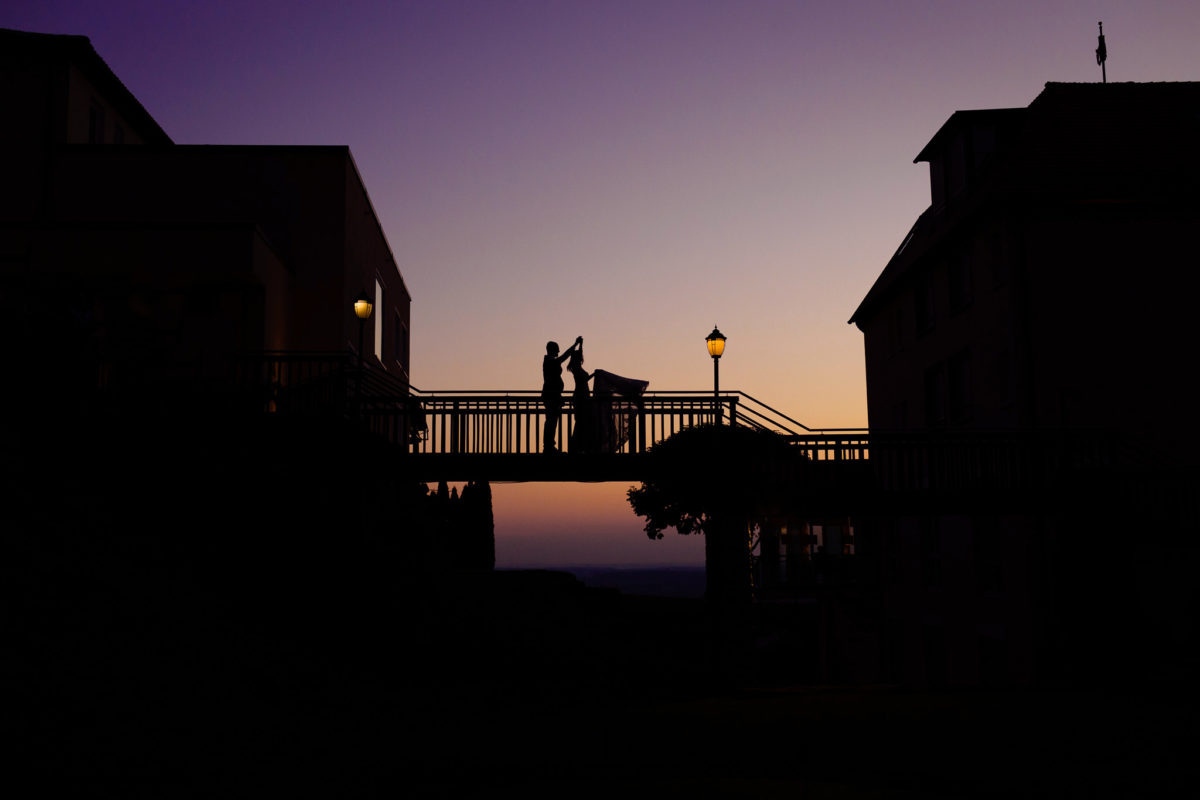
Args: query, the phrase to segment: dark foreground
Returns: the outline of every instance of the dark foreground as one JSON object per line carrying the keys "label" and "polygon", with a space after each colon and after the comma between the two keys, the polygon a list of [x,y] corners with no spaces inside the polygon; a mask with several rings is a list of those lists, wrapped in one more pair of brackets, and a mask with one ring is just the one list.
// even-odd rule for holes
{"label": "dark foreground", "polygon": [[[1193,757],[1197,723],[1187,681],[1147,686],[1133,673],[1118,681],[1018,692],[921,692],[892,687],[821,687],[812,626],[799,609],[794,617],[761,608],[714,622],[701,601],[629,596],[585,587],[566,573],[456,573],[430,544],[436,531],[394,500],[399,490],[365,483],[344,465],[355,462],[331,443],[315,459],[313,435],[284,451],[294,437],[251,448],[243,437],[131,440],[129,430],[111,427],[82,446],[41,447],[32,435],[23,460],[9,463],[0,564],[3,712],[7,786],[31,777],[44,795],[64,786],[74,795],[155,796],[494,796],[499,792],[552,797],[997,797],[1190,796],[1199,774]],[[115,469],[110,453],[125,453],[125,465]]]}
{"label": "dark foreground", "polygon": [[200,604],[172,599],[167,586],[157,607],[99,602],[61,611],[68,626],[29,635],[8,661],[10,755],[44,785],[65,784],[80,790],[168,796],[208,792],[256,795],[311,790],[338,796],[490,796],[503,788],[534,796],[927,797],[1182,796],[1200,776],[1192,757],[1197,722],[1179,689],[1117,686],[1086,690],[922,693],[889,687],[825,688],[786,680],[806,673],[804,647],[767,652],[747,638],[741,653],[710,648],[712,629],[700,603],[589,590],[560,572],[466,575],[454,590],[398,587],[390,598],[407,613],[383,614],[358,602],[381,599],[373,591],[301,602],[215,591]]}

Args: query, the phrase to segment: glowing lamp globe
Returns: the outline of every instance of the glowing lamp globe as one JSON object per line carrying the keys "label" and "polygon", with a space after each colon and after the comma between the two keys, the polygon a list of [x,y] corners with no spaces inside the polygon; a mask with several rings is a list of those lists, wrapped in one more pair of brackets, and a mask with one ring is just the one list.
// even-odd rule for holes
{"label": "glowing lamp globe", "polygon": [[359,319],[365,320],[369,318],[373,309],[373,304],[369,295],[364,291],[354,300],[354,312]]}
{"label": "glowing lamp globe", "polygon": [[723,354],[726,338],[715,325],[713,330],[706,338],[707,345],[709,354],[715,359],[720,358]]}

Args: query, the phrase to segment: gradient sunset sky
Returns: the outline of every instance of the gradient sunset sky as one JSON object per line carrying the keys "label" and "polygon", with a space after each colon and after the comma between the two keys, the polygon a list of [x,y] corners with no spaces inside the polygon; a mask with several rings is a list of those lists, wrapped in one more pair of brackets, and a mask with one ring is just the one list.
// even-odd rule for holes
{"label": "gradient sunset sky", "polygon": [[[366,2],[110,0],[106,2],[6,0],[0,7],[0,27],[89,36],[96,50],[176,142],[187,144],[349,144],[412,296],[412,379],[420,389],[538,389],[544,342],[585,336],[587,366],[650,381],[651,390],[710,388],[713,370],[702,340],[715,323],[730,338],[721,365],[722,387],[750,393],[813,428],[867,425],[861,334],[846,321],[928,200],[927,167],[911,159],[956,109],[1026,106],[1048,81],[1095,82],[1097,21],[1105,22],[1109,81],[1200,81],[1200,4],[1193,0],[1130,2],[687,0],[380,0]],[[628,484],[549,485],[494,486],[499,564],[702,563],[704,542],[680,536],[649,543],[623,497]]]}

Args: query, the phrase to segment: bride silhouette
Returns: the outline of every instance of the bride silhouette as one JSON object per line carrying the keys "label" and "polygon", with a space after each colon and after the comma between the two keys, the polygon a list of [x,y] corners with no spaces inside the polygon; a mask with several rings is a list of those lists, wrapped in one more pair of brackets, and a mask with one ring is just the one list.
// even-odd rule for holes
{"label": "bride silhouette", "polygon": [[577,453],[595,452],[597,442],[597,422],[594,403],[588,383],[592,376],[583,366],[584,359],[582,345],[571,354],[567,368],[574,379],[574,389],[572,395],[574,414],[574,426],[569,439],[571,451]]}
{"label": "bride silhouette", "polygon": [[[572,400],[574,411],[574,426],[569,440],[571,453],[612,453],[620,449],[627,440],[633,424],[633,416],[641,405],[641,398],[648,386],[648,381],[625,378],[603,370],[588,373],[583,365],[584,358],[581,344],[571,355],[567,368],[575,380]],[[589,389],[588,382],[594,379],[594,391]]]}

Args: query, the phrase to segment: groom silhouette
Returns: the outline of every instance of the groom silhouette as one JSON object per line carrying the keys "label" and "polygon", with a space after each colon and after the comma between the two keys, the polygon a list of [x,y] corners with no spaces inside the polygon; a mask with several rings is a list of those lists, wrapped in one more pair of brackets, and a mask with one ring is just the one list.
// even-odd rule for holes
{"label": "groom silhouette", "polygon": [[541,396],[545,407],[545,417],[543,441],[543,453],[559,453],[556,443],[557,430],[561,417],[561,411],[563,403],[562,394],[564,387],[562,376],[562,365],[583,342],[580,335],[571,347],[560,355],[558,342],[549,341],[546,346],[546,354],[543,359],[543,384]]}

